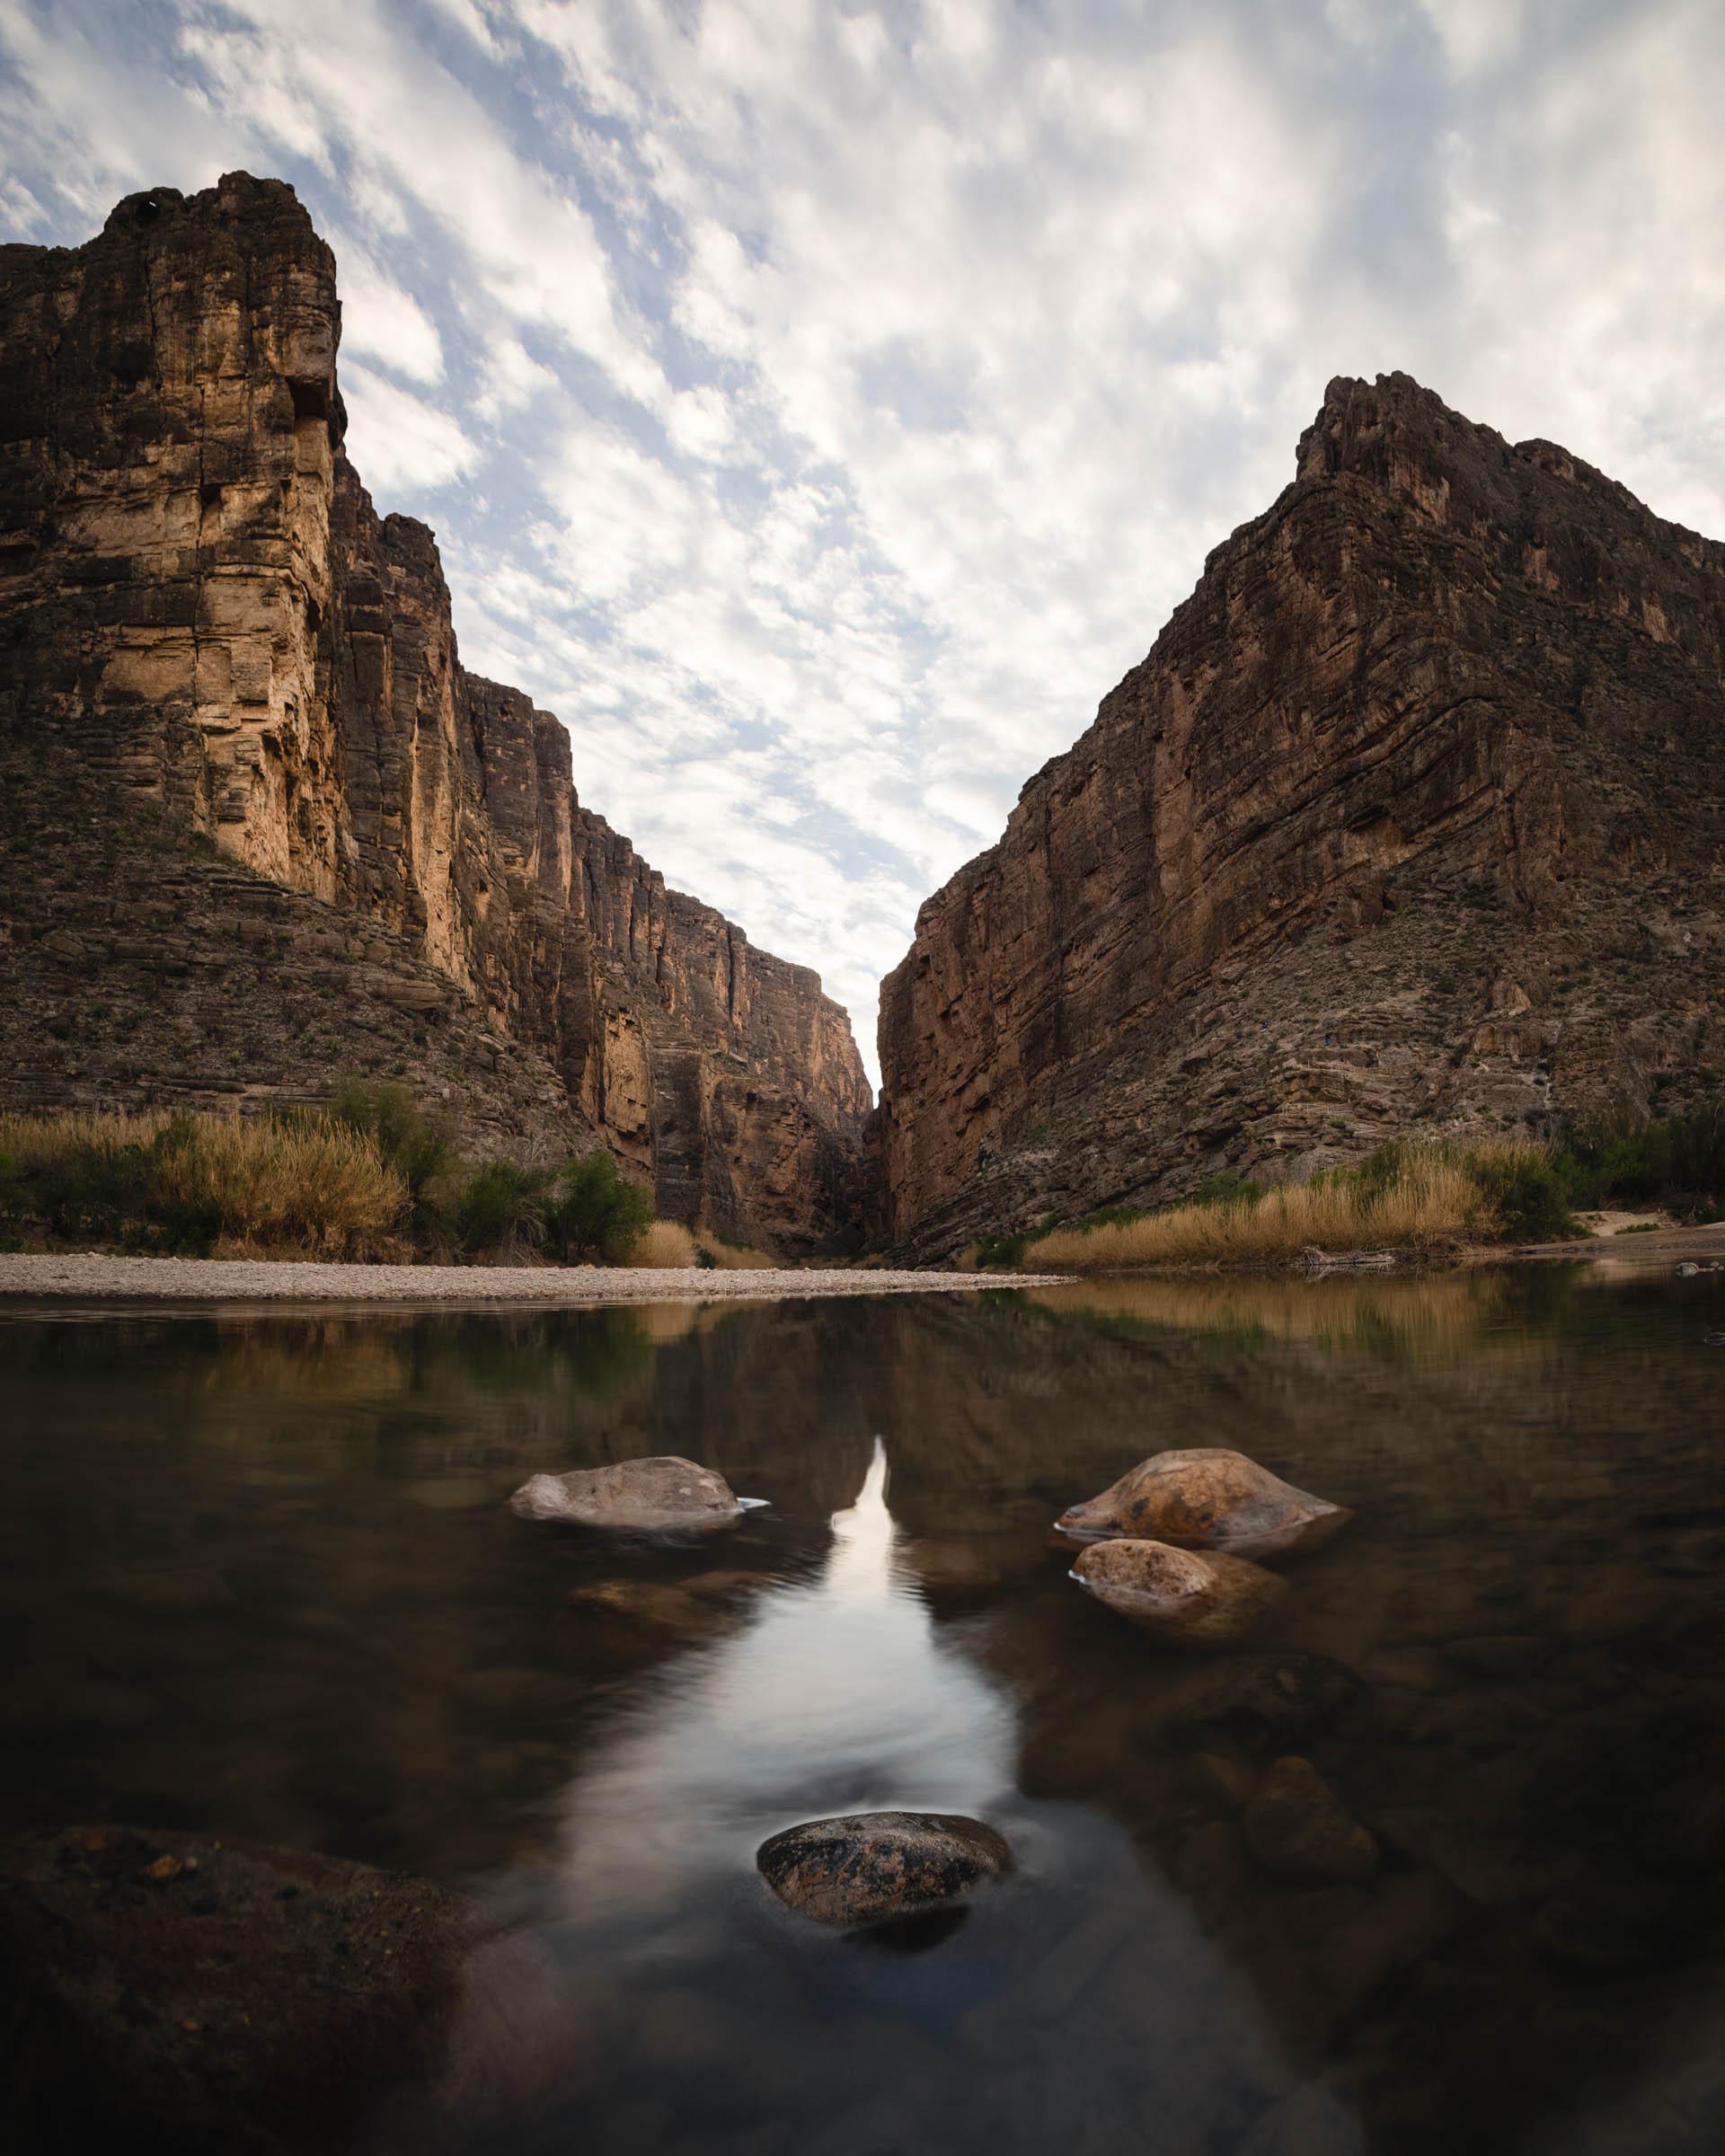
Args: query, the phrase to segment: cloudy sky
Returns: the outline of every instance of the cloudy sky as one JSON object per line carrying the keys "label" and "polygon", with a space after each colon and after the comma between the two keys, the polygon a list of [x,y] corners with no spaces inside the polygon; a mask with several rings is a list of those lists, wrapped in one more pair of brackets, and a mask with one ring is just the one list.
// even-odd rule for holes
{"label": "cloudy sky", "polygon": [[675,882],[721,906],[763,944],[821,968],[871,1056],[877,979],[904,951],[919,900],[996,834],[1023,779],[1073,738],[1196,579],[1208,549],[1275,497],[1329,376],[1406,368],[1512,438],[1550,436],[1621,478],[1664,515],[1725,536],[1725,10],[1713,0],[0,0],[0,236],[75,243],[129,190],[204,185],[235,165],[291,179],[341,258],[350,453],[376,499],[438,529],[467,664],[524,686],[570,726],[579,790]]}

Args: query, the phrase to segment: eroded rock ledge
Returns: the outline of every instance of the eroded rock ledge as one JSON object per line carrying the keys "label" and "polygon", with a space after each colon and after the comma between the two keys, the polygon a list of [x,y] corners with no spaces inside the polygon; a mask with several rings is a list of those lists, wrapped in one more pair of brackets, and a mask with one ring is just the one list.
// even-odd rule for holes
{"label": "eroded rock ledge", "polygon": [[[190,199],[167,189],[128,198],[83,248],[0,247],[0,721],[9,941],[0,1027],[8,1106],[83,1100],[268,1100],[316,1091],[341,1069],[405,1077],[444,1100],[476,1144],[602,1139],[652,1186],[658,1211],[794,1251],[827,1246],[861,1212],[861,1135],[871,1096],[846,1019],[811,972],[761,951],[716,911],[675,890],[575,795],[567,733],[524,695],[461,667],[434,535],[411,518],[379,516],[344,453],[335,260],[288,185],[234,173]],[[218,859],[186,849],[201,834]]]}
{"label": "eroded rock ledge", "polygon": [[921,1255],[952,1250],[976,1233],[1181,1195],[1225,1167],[1278,1178],[1356,1158],[1391,1135],[1550,1129],[1560,1116],[1673,1109],[1725,1074],[1725,547],[1657,518],[1621,487],[1547,442],[1512,446],[1402,375],[1332,382],[1283,496],[1212,553],[1198,587],[1077,743],[1029,781],[1002,838],[923,906],[911,950],[882,986],[880,1157],[886,1233]]}

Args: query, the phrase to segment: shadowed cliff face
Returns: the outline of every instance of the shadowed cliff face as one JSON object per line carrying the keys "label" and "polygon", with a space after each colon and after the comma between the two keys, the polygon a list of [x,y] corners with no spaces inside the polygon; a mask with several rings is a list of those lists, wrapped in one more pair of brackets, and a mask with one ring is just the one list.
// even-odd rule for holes
{"label": "shadowed cliff face", "polygon": [[[520,694],[462,668],[434,536],[413,520],[378,515],[343,453],[334,260],[287,185],[232,175],[190,200],[169,190],[127,199],[87,247],[0,249],[0,735],[11,793],[9,880],[27,894],[20,911],[11,1100],[234,1095],[254,1101],[316,1089],[336,1067],[374,1067],[362,1036],[410,1013],[402,1074],[445,1096],[479,1144],[602,1138],[653,1185],[659,1211],[796,1250],[820,1247],[860,1211],[860,1133],[871,1096],[846,1019],[810,972],[755,950],[734,923],[675,891],[575,796],[565,731]],[[212,835],[228,864],[222,890],[199,888],[175,915],[186,966],[213,980],[247,955],[238,920],[265,912],[292,949],[334,941],[349,968],[320,1046],[293,1028],[270,1058],[228,1042],[219,995],[182,1014],[195,1047],[161,1031],[108,1054],[72,956],[38,947],[69,937],[87,966],[119,941],[149,944],[140,873],[81,890],[73,853],[35,861],[41,814],[84,800],[111,825],[104,852],[126,857],[130,826]],[[470,1081],[509,1064],[502,1115],[475,1111]],[[81,1055],[70,1063],[40,1038],[53,1022],[77,1031]],[[270,906],[270,884],[334,910]],[[419,1035],[472,1036],[453,1056]],[[217,1040],[213,1068],[187,1062]]]}
{"label": "shadowed cliff face", "polygon": [[880,1149],[889,1232],[928,1250],[954,1247],[978,1230],[1178,1194],[1223,1165],[1288,1175],[1358,1156],[1395,1133],[1549,1127],[1556,1116],[1674,1105],[1725,1071],[1722,750],[1725,746],[1725,547],[1658,520],[1623,489],[1547,443],[1510,446],[1402,376],[1332,383],[1282,498],[1211,554],[1198,588],[1077,743],[1029,782],[1001,839],[923,906],[912,950],[882,986]]}

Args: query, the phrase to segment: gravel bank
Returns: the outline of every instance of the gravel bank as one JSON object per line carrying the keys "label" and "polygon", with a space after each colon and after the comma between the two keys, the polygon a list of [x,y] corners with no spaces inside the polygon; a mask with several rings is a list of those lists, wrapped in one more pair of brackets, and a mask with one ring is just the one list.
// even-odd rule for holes
{"label": "gravel bank", "polygon": [[75,1298],[86,1301],[499,1303],[566,1306],[642,1303],[729,1301],[939,1292],[1049,1285],[1061,1277],[985,1275],[939,1271],[846,1269],[721,1271],[688,1268],[501,1268],[144,1258],[98,1254],[0,1254],[0,1296]]}

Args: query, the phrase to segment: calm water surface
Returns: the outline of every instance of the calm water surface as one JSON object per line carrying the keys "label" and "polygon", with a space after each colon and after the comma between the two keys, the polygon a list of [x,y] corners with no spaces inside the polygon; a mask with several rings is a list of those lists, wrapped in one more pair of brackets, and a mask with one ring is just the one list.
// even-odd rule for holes
{"label": "calm water surface", "polygon": [[[0,1314],[0,1602],[15,1654],[2,1707],[8,1829],[98,1819],[245,1833],[473,1886],[537,1929],[561,1973],[554,2015],[522,2010],[519,2100],[465,2148],[815,2156],[986,2151],[1647,2152],[1725,2147],[1725,1355],[1721,1279],[1598,1283],[1552,1270],[1404,1282],[1115,1284],[1048,1293],[554,1314]],[[1251,1648],[1198,1660],[1156,1647],[1077,1593],[1049,1521],[1154,1450],[1231,1445],[1359,1514],[1343,1538],[1288,1571],[1292,1590]],[[753,1869],[758,1842],[794,1820],[886,1805],[973,1812],[1009,1835],[1021,1869],[916,1952],[817,1931],[779,1909]],[[702,1458],[768,1507],[699,1544],[624,1543],[517,1521],[504,1501],[526,1475],[661,1451]],[[1384,1863],[1366,1886],[1296,1886],[1253,1865],[1237,1816],[1255,1774],[1286,1752],[1312,1757],[1380,1838]]]}

